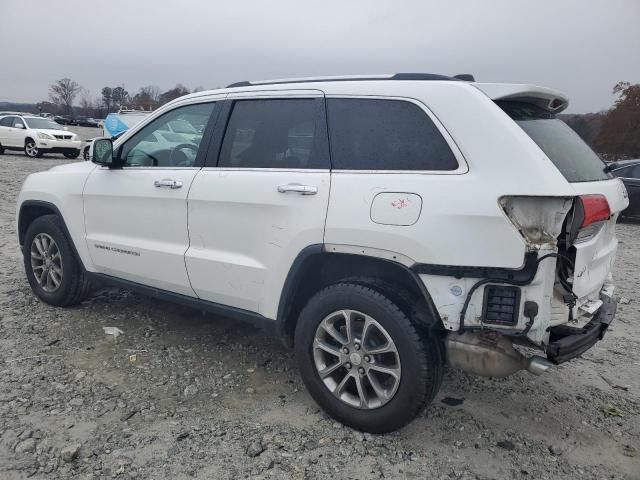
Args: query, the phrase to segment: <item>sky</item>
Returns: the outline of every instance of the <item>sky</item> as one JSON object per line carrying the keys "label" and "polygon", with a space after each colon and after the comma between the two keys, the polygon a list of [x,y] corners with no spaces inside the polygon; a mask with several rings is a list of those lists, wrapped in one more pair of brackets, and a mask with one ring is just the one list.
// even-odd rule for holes
{"label": "sky", "polygon": [[164,91],[180,83],[190,87],[217,88],[236,81],[309,76],[417,72],[446,74],[472,73],[478,81],[532,83],[557,89],[570,96],[569,112],[582,113],[609,109],[615,99],[611,90],[618,81],[640,83],[640,0],[394,0],[281,0],[247,1],[183,0],[0,0],[0,101],[37,102],[48,98],[48,86],[58,78],[71,77],[97,98],[103,86],[123,85],[132,94],[145,85],[157,85]]}

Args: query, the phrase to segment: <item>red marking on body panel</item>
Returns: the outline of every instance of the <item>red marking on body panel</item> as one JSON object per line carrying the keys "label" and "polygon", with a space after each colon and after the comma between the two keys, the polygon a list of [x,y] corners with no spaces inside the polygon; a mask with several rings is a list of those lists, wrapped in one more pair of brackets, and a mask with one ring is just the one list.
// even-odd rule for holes
{"label": "red marking on body panel", "polygon": [[400,209],[407,207],[409,203],[411,203],[412,202],[408,199],[403,198],[395,200],[391,202],[391,206],[395,208]]}

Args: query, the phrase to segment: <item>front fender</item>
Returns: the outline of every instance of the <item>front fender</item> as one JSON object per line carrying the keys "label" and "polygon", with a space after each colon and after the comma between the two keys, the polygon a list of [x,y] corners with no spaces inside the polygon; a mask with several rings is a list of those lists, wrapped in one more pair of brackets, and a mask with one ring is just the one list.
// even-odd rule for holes
{"label": "front fender", "polygon": [[25,230],[25,225],[20,223],[28,207],[35,206],[45,208],[59,215],[63,220],[66,226],[68,235],[85,269],[89,271],[95,271],[84,239],[85,237],[83,195],[84,186],[89,175],[97,166],[87,162],[82,162],[56,167],[50,170],[33,174],[26,178],[18,197],[16,216],[16,230],[19,236],[18,241],[22,240],[20,232]]}

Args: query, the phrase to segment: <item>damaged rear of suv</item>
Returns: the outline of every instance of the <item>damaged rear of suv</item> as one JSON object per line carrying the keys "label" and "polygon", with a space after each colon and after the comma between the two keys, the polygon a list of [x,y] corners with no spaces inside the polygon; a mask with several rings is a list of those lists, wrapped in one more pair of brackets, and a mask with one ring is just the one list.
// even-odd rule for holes
{"label": "damaged rear of suv", "polygon": [[[192,94],[165,105],[117,139],[95,139],[89,149],[93,162],[62,166],[29,176],[18,198],[18,230],[28,280],[37,296],[49,304],[64,306],[82,301],[93,282],[111,283],[235,318],[274,324],[285,344],[294,347],[301,376],[314,399],[333,417],[362,431],[387,432],[408,424],[439,391],[445,364],[481,375],[503,377],[524,369],[537,375],[584,352],[602,338],[616,311],[610,273],[617,247],[614,223],[629,202],[623,184],[606,172],[600,159],[556,115],[567,106],[567,98],[557,91],[531,85],[475,83],[469,76],[451,77],[428,74],[399,74],[373,77],[309,79],[235,84],[225,89]],[[176,118],[194,127],[171,141],[159,141]]]}

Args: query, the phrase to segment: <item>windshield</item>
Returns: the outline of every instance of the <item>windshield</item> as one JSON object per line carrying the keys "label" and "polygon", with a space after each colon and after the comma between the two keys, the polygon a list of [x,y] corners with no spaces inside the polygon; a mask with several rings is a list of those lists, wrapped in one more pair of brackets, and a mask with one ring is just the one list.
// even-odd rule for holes
{"label": "windshield", "polygon": [[63,127],[51,120],[44,118],[24,118],[25,122],[26,122],[28,127],[34,129],[46,129],[63,130]]}
{"label": "windshield", "polygon": [[605,164],[578,135],[567,125],[552,114],[537,106],[528,103],[507,101],[498,101],[497,103],[529,136],[541,149],[560,171],[569,182],[582,182],[606,180],[612,177],[604,171]]}

